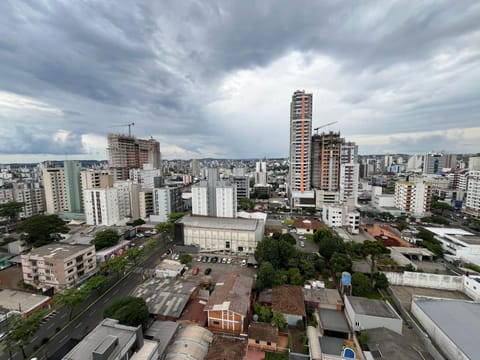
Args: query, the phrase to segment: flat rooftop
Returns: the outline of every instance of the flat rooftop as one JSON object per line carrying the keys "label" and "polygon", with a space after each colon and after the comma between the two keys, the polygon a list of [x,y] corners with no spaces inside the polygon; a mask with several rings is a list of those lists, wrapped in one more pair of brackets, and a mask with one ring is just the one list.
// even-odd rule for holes
{"label": "flat rooftop", "polygon": [[44,303],[49,301],[51,297],[21,291],[6,289],[0,289],[0,314],[4,314],[13,311],[29,312]]}
{"label": "flat rooftop", "polygon": [[345,316],[343,311],[332,310],[328,309],[319,309],[318,312],[322,326],[322,328],[326,330],[345,333],[349,333],[349,327]]}
{"label": "flat rooftop", "polygon": [[458,291],[453,291],[436,289],[404,286],[391,285],[390,287],[391,289],[402,304],[403,307],[410,312],[412,299],[414,295],[443,298],[448,299],[467,300],[471,300],[468,296]]}
{"label": "flat rooftop", "polygon": [[83,360],[87,358],[91,358],[94,351],[100,352],[104,350],[114,341],[118,341],[118,346],[115,346],[109,358],[117,358],[121,353],[122,349],[134,339],[136,339],[137,333],[137,328],[129,326],[120,325],[117,320],[109,319],[105,319],[93,330],[65,356],[62,358],[65,360]]}
{"label": "flat rooftop", "polygon": [[303,288],[304,298],[304,302],[316,302],[320,304],[332,305],[339,306],[343,305],[342,299],[339,293],[336,289],[325,289],[327,288],[319,289],[311,289]]}
{"label": "flat rooftop", "polygon": [[155,340],[159,342],[159,355],[161,359],[168,345],[171,341],[175,335],[179,326],[179,324],[175,322],[169,321],[154,321],[150,327],[146,330],[145,334],[145,338]]}
{"label": "flat rooftop", "polygon": [[193,292],[196,288],[197,284],[190,282],[172,279],[151,279],[140,285],[133,291],[133,296],[140,297],[146,301],[150,314],[160,315],[173,318],[179,318],[181,315]]}
{"label": "flat rooftop", "polygon": [[335,355],[340,357],[343,349],[344,339],[334,337],[324,336],[323,337],[319,337],[322,353],[331,355]]}
{"label": "flat rooftop", "polygon": [[380,317],[391,318],[399,318],[395,311],[388,305],[386,301],[382,300],[369,299],[360,297],[352,296],[346,296],[352,307],[357,314]]}
{"label": "flat rooftop", "polygon": [[388,247],[403,254],[412,255],[432,256],[435,256],[432,252],[425,248],[420,247],[414,248],[416,247],[398,247],[394,246],[392,247]]}
{"label": "flat rooftop", "polygon": [[200,216],[193,216],[189,215],[182,218],[177,222],[185,224],[184,226],[196,227],[205,228],[226,229],[230,230],[251,231],[255,231],[259,225],[260,220],[254,219],[225,218],[216,217]]}
{"label": "flat rooftop", "polygon": [[460,228],[453,228],[433,227],[425,227],[425,229],[439,236],[452,235],[456,236],[457,235],[464,235],[471,236],[475,234],[473,234]]}
{"label": "flat rooftop", "polygon": [[44,257],[59,259],[66,259],[75,255],[79,252],[83,251],[91,247],[94,250],[94,245],[82,245],[78,244],[74,245],[70,244],[60,243],[57,242],[39,247],[34,249],[26,255]]}
{"label": "flat rooftop", "polygon": [[442,332],[446,334],[468,358],[474,359],[478,359],[478,345],[480,342],[480,334],[479,330],[480,318],[480,304],[461,300],[453,300],[434,298],[416,297],[413,300],[424,313],[440,328]]}
{"label": "flat rooftop", "polygon": [[368,338],[368,346],[371,353],[375,360],[379,359],[392,360],[421,360],[423,359],[408,341],[408,339],[387,328],[382,327],[380,328],[368,329],[366,331]]}

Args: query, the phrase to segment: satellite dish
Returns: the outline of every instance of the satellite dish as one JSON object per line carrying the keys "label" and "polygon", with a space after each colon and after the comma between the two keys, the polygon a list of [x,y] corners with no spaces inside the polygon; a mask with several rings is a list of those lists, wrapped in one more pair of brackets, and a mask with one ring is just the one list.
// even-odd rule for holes
{"label": "satellite dish", "polygon": [[253,315],[253,319],[256,323],[258,320],[258,315],[256,314]]}

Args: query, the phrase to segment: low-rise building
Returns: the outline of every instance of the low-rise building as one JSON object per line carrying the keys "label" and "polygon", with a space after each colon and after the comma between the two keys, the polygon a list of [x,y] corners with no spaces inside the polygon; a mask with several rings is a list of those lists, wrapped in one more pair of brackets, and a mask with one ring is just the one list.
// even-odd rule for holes
{"label": "low-rise building", "polygon": [[279,337],[278,332],[278,328],[274,325],[269,323],[257,322],[253,322],[249,325],[248,332],[248,346],[251,348],[256,348],[261,350],[270,351],[277,351]]}
{"label": "low-rise building", "polygon": [[387,328],[399,334],[402,334],[402,319],[387,301],[370,299],[353,296],[345,296],[344,300],[346,317],[350,324],[351,328],[355,331],[359,331],[381,327]]}
{"label": "low-rise building", "polygon": [[[158,342],[143,339],[141,326],[135,327],[123,325],[119,324],[118,320],[110,319],[105,319],[81,341],[68,353],[63,358],[63,360],[82,360],[91,358],[105,360],[122,360],[126,359],[151,360],[158,359]],[[139,356],[141,352],[142,356]]]}
{"label": "low-rise building", "polygon": [[155,276],[158,278],[174,278],[182,274],[185,268],[185,266],[179,262],[174,260],[164,259],[160,264],[156,266],[155,271]]}
{"label": "low-rise building", "polygon": [[292,226],[296,228],[297,234],[303,234],[301,235],[310,234],[314,234],[317,229],[325,227],[325,225],[321,222],[317,220],[312,218],[306,219],[297,218]]}
{"label": "low-rise building", "polygon": [[150,314],[158,320],[165,320],[176,321],[182,314],[187,304],[198,292],[197,284],[191,282],[165,278],[153,278],[141,284],[134,290],[133,295],[134,296],[143,298],[147,304]]}
{"label": "low-rise building", "polygon": [[258,243],[263,239],[265,225],[262,220],[252,219],[219,218],[203,216],[185,216],[176,222],[175,236],[177,241],[187,245],[197,245],[201,250],[216,251],[225,251],[248,254],[254,252]]}
{"label": "low-rise building", "polygon": [[440,352],[448,359],[465,360],[478,358],[478,345],[480,341],[480,336],[478,330],[478,325],[480,322],[480,304],[468,301],[414,296],[412,300],[411,311],[414,316],[418,320]]}
{"label": "low-rise building", "polygon": [[341,297],[337,289],[332,289],[322,288],[318,289],[309,287],[311,288],[303,288],[304,297],[304,301],[306,305],[312,308],[337,310],[339,311],[343,310],[343,302]]}
{"label": "low-rise building", "polygon": [[60,243],[53,243],[32,250],[31,252],[21,255],[23,277],[24,282],[37,288],[47,288],[54,287],[58,292],[76,286],[97,272],[97,268],[95,248],[93,245],[75,245]]}
{"label": "low-rise building", "polygon": [[205,308],[208,315],[208,328],[214,331],[229,333],[238,335],[247,333],[250,310],[252,301],[251,296],[253,283],[253,279],[248,277],[236,274],[225,274],[219,278]]}
{"label": "low-rise building", "polygon": [[350,210],[348,206],[342,205],[324,205],[322,213],[322,219],[327,226],[334,228],[342,227],[346,227],[350,233],[355,234],[359,234],[360,217],[360,213],[354,210]]}
{"label": "low-rise building", "polygon": [[302,320],[306,315],[303,292],[302,287],[293,285],[283,285],[272,288],[272,311],[278,311],[282,313],[288,325],[296,326],[297,322]]}
{"label": "low-rise building", "polygon": [[181,359],[196,360],[205,360],[214,337],[210,331],[202,327],[195,325],[188,325],[180,327],[165,352],[163,359],[166,360],[177,360]]}

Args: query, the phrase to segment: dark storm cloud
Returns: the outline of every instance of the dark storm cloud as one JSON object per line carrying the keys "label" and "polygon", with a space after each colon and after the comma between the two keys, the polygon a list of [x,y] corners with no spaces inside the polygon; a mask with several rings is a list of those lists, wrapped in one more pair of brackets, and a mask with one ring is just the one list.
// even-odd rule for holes
{"label": "dark storm cloud", "polygon": [[[134,122],[136,135],[161,134],[165,138],[189,137],[183,148],[193,152],[208,141],[225,151],[225,156],[242,156],[242,148],[267,153],[273,144],[258,140],[261,136],[237,139],[225,114],[209,112],[207,105],[216,98],[223,79],[238,70],[265,67],[295,50],[304,55],[306,66],[318,56],[327,56],[338,64],[343,74],[344,89],[341,96],[344,102],[358,108],[371,110],[373,97],[386,89],[401,89],[404,82],[419,82],[420,92],[397,100],[390,108],[375,112],[369,123],[351,127],[345,133],[383,133],[445,127],[455,121],[458,127],[476,126],[479,120],[478,85],[458,86],[466,90],[454,96],[455,90],[433,96],[422,75],[428,72],[428,60],[437,55],[470,49],[471,53],[455,66],[478,71],[480,34],[480,3],[473,1],[391,2],[379,1],[357,2],[322,1],[186,1],[112,0],[108,1],[0,1],[0,90],[35,98],[63,111],[61,116],[44,117],[16,116],[18,127],[14,137],[4,137],[3,153],[30,153],[50,151],[56,153],[83,149],[78,139],[85,133],[104,135],[119,125]],[[72,132],[72,144],[50,143],[45,140],[59,129]],[[445,84],[453,84],[460,74],[458,69],[445,76]],[[0,130],[6,129],[9,116],[0,114]],[[35,131],[24,130],[39,123],[46,124]],[[390,70],[397,67],[402,69],[400,73]],[[287,153],[286,142],[281,152]],[[290,92],[283,97],[288,101]],[[264,119],[274,123],[277,119]]]}

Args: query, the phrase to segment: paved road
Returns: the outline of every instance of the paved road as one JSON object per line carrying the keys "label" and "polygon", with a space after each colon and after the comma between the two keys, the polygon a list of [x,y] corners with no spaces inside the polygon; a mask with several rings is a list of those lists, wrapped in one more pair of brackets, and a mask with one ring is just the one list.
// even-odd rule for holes
{"label": "paved road", "polygon": [[[143,270],[154,267],[158,261],[160,257],[166,250],[168,244],[163,241],[163,246],[153,252],[150,256],[144,263],[118,282],[116,285],[103,294],[93,303],[89,305],[91,301],[86,300],[83,306],[79,307],[72,322],[68,322],[69,314],[69,309],[61,309],[46,322],[42,326],[35,336],[31,338],[31,344],[25,347],[26,354],[32,354],[34,345],[39,346],[42,340],[47,337],[50,339],[35,355],[39,360],[46,359],[59,350],[63,346],[72,339],[81,339],[99,323],[103,318],[103,312],[112,300],[126,296],[131,293],[134,289],[142,280]],[[12,353],[12,360],[23,360],[23,355],[17,346]],[[7,353],[0,354],[0,360],[9,360],[9,354]],[[63,328],[56,334],[57,327]],[[91,294],[90,297],[97,297],[97,294]]]}

